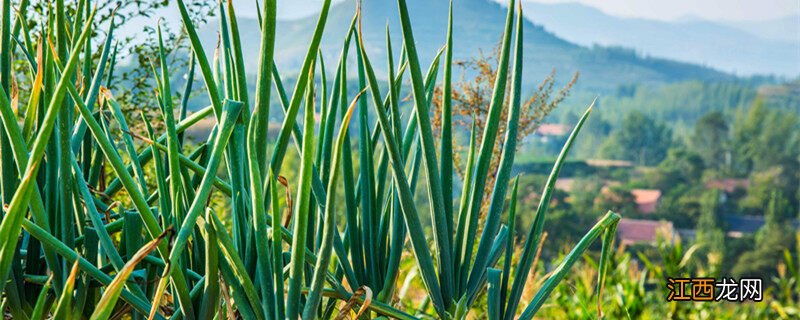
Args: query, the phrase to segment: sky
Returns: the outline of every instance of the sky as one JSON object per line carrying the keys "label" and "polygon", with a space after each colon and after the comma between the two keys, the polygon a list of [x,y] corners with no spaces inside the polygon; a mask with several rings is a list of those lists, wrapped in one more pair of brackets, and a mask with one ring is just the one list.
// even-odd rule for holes
{"label": "sky", "polygon": [[715,21],[748,21],[767,20],[800,14],[800,1],[796,0],[538,0],[536,2],[551,3],[576,2],[599,9],[611,15],[629,17],[663,20],[675,20],[692,17]]}
{"label": "sky", "polygon": [[[715,21],[754,21],[775,19],[791,15],[800,15],[800,1],[796,0],[536,0],[536,2],[551,3],[557,3],[576,2],[599,9],[609,14],[617,16],[664,20],[677,20],[689,17]],[[292,19],[313,14],[321,4],[323,0],[278,0],[279,19]],[[389,0],[364,0],[368,1],[391,1]],[[508,2],[508,0],[493,0],[499,2]],[[336,3],[344,0],[332,0]],[[434,1],[447,1],[445,0],[430,0]]]}

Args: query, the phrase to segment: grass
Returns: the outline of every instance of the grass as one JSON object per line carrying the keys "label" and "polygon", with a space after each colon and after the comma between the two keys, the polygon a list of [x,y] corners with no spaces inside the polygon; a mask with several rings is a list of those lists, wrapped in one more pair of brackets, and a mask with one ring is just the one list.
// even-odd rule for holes
{"label": "grass", "polygon": [[[29,3],[22,1],[12,30],[9,0],[4,0],[0,40],[4,95],[0,93],[2,194],[4,205],[0,234],[0,271],[3,310],[18,319],[119,318],[130,313],[136,319],[241,317],[246,319],[329,318],[354,312],[403,319],[431,316],[444,319],[465,319],[480,293],[489,290],[488,314],[491,319],[532,318],[590,244],[603,235],[600,270],[604,271],[619,215],[606,213],[553,271],[531,301],[519,310],[521,297],[539,243],[555,181],[573,143],[593,107],[588,108],[565,143],[545,187],[518,264],[497,265],[501,257],[510,262],[515,248],[514,219],[525,211],[516,207],[517,183],[509,195],[522,92],[523,28],[521,9],[512,2],[509,6],[493,94],[484,132],[473,130],[463,194],[454,194],[451,82],[454,50],[451,9],[446,47],[423,74],[405,1],[398,0],[404,47],[399,60],[388,56],[388,92],[383,92],[362,38],[359,12],[354,16],[329,88],[325,63],[318,54],[331,2],[325,0],[294,89],[287,91],[274,64],[276,15],[275,0],[267,0],[261,7],[262,40],[257,74],[254,106],[250,102],[235,9],[231,0],[219,6],[221,42],[212,59],[204,52],[184,1],[176,0],[192,50],[188,92],[198,65],[210,106],[186,117],[187,98],[176,105],[170,80],[175,72],[167,63],[167,46],[158,29],[159,53],[153,66],[154,98],[162,119],[143,118],[148,137],[131,132],[121,106],[108,88],[116,61],[113,17],[102,41],[97,38],[91,0],[81,0],[69,17],[63,0],[50,7],[41,32],[18,41]],[[431,308],[400,310],[395,302],[407,239]],[[440,68],[443,72],[442,134],[435,138],[428,114]],[[497,172],[488,172],[505,99],[510,101],[505,143]],[[285,114],[276,140],[268,139],[270,103],[277,96]],[[214,123],[207,141],[190,147],[183,134],[200,122]],[[413,107],[407,116],[401,110],[401,85],[407,72],[410,81]],[[484,201],[484,186],[490,173],[498,176],[487,207]],[[290,142],[297,150],[299,167],[284,166]],[[356,73],[360,94],[349,97],[348,72]],[[16,58],[27,64],[30,73],[13,72],[8,67]],[[415,200],[417,185],[422,183],[428,200],[427,208]],[[33,83],[25,95],[10,89],[15,82]],[[228,199],[224,207],[208,205],[213,194]],[[351,50],[355,51],[357,70],[350,70],[346,62]],[[163,120],[165,132],[157,134],[149,123]],[[296,181],[285,181],[281,172],[297,171]],[[598,273],[597,297],[601,295],[605,272]],[[95,44],[100,43],[99,60],[90,59]],[[505,226],[500,218],[507,205],[510,213]],[[348,127],[357,119],[359,126],[357,136]],[[421,214],[430,213],[430,233]],[[393,50],[387,29],[387,53]],[[114,137],[121,134],[121,150]]]}

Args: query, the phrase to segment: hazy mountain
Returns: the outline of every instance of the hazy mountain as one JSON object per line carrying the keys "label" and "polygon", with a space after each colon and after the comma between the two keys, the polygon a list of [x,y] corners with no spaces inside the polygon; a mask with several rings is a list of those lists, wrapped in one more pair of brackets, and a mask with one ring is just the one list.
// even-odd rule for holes
{"label": "hazy mountain", "polygon": [[[658,84],[693,79],[709,81],[734,78],[730,75],[704,66],[657,58],[643,57],[628,49],[595,46],[587,47],[567,41],[529,21],[524,22],[525,69],[524,80],[527,85],[538,83],[555,68],[558,72],[559,79],[568,80],[574,72],[581,72],[580,88],[596,91],[610,91],[622,84]],[[468,59],[493,50],[499,40],[505,22],[506,8],[490,0],[461,0],[454,3],[454,32],[455,60]],[[445,42],[449,0],[408,0],[409,8],[417,47],[425,68]],[[388,23],[397,59],[402,40],[395,1],[363,1],[363,26],[369,56],[377,68],[386,69],[385,32]],[[279,22],[276,59],[283,73],[297,69],[303,58],[317,19],[316,15],[296,20]],[[350,0],[332,5],[321,48],[330,73],[339,56],[344,35],[355,12],[355,2]],[[249,65],[256,65],[259,39],[256,20],[242,18],[239,23],[245,48],[245,58]],[[217,40],[217,24],[211,23],[201,31],[205,43],[210,49]]]}
{"label": "hazy mountain", "polygon": [[615,17],[591,7],[575,3],[547,4],[524,0],[523,6],[526,17],[566,40],[583,45],[616,45],[634,48],[644,54],[706,65],[726,71],[742,75],[761,74],[773,74],[796,77],[800,72],[800,15],[774,21],[746,22],[725,24],[701,20],[697,18],[685,18],[678,21],[660,21],[644,19]]}
{"label": "hazy mountain", "polygon": [[721,22],[722,24],[748,32],[752,34],[755,34],[767,39],[791,42],[800,42],[800,15],[791,15],[782,18],[776,19],[756,21],[731,21]]}

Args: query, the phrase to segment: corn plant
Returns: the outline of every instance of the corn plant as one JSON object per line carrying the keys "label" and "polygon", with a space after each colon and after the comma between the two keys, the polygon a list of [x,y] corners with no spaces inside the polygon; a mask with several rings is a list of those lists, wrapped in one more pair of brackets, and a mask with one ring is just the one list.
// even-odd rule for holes
{"label": "corn plant", "polygon": [[[522,87],[522,10],[511,0],[503,34],[497,77],[484,132],[472,131],[463,191],[456,196],[453,157],[451,82],[454,50],[451,9],[445,47],[423,73],[405,0],[397,0],[402,30],[402,53],[398,61],[392,55],[392,42],[387,28],[388,90],[383,93],[361,34],[360,13],[356,12],[346,35],[330,88],[324,61],[318,53],[332,1],[325,0],[293,88],[286,88],[275,65],[276,0],[265,0],[259,9],[261,40],[258,66],[245,66],[234,1],[219,3],[220,41],[213,56],[205,52],[184,0],[175,0],[191,49],[191,62],[183,98],[176,107],[167,47],[158,28],[158,56],[153,58],[154,105],[160,113],[159,120],[142,115],[147,134],[133,132],[114,93],[108,89],[116,63],[113,51],[115,20],[111,18],[103,40],[93,39],[95,11],[91,0],[78,0],[75,10],[67,10],[63,0],[48,7],[39,34],[26,31],[28,1],[21,1],[11,28],[11,0],[3,0],[0,33],[0,98],[3,217],[0,226],[0,289],[4,293],[1,307],[16,319],[71,318],[197,319],[230,318],[258,319],[341,318],[358,309],[357,317],[381,316],[404,319],[432,316],[444,319],[464,319],[481,292],[486,292],[490,319],[531,319],[592,242],[604,235],[595,295],[600,296],[618,215],[608,211],[546,278],[532,301],[519,308],[558,173],[577,135],[592,110],[591,105],[575,126],[553,167],[519,259],[512,259],[516,239],[512,232],[516,216],[527,212],[517,206],[517,183],[511,190],[507,227],[500,220],[507,202],[515,153]],[[401,310],[395,302],[406,240],[432,309]],[[443,71],[442,135],[437,141],[433,134],[429,110],[440,67]],[[488,172],[505,99],[510,113],[498,172]],[[188,100],[197,65],[209,105],[187,116]],[[182,133],[208,116],[216,121],[207,139],[192,146]],[[276,139],[268,139],[270,105],[275,100],[285,114]],[[348,89],[348,57],[353,49],[357,61],[358,95]],[[482,210],[485,184],[490,173],[498,175],[484,216]],[[401,102],[404,74],[410,79],[411,103]],[[429,202],[427,208],[414,200],[418,184],[423,185]],[[247,70],[256,70],[256,92],[248,91]],[[298,155],[299,167],[283,166],[291,151]],[[11,65],[17,58],[27,65],[27,72],[13,72]],[[20,95],[14,83],[31,82],[30,91]],[[296,171],[297,181],[286,181],[282,173]],[[163,122],[165,130],[157,134],[150,122]],[[430,214],[430,235],[420,216]],[[354,115],[358,122],[358,134],[349,131]],[[212,196],[224,199],[222,206],[209,203]],[[99,60],[91,59],[97,43]]]}

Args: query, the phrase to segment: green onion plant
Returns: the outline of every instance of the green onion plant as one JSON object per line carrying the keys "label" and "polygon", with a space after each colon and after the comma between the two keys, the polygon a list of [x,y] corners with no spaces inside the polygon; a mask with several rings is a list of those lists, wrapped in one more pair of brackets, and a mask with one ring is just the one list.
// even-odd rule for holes
{"label": "green onion plant", "polygon": [[[523,15],[514,0],[508,6],[494,86],[483,132],[471,132],[465,179],[455,177],[451,93],[454,49],[452,4],[445,45],[423,72],[405,0],[397,0],[402,36],[402,52],[396,60],[388,28],[386,34],[387,61],[372,61],[361,33],[360,12],[355,12],[330,75],[319,51],[332,1],[324,0],[302,63],[292,87],[286,87],[274,62],[276,50],[276,0],[258,2],[261,40],[257,66],[245,66],[235,6],[231,0],[218,4],[220,41],[213,56],[204,50],[184,0],[174,0],[192,51],[180,53],[191,57],[188,70],[176,70],[168,61],[169,46],[158,27],[158,50],[153,62],[154,103],[159,117],[141,116],[147,132],[135,134],[110,86],[116,66],[115,18],[98,27],[93,0],[78,0],[73,11],[61,0],[46,6],[41,33],[28,33],[28,0],[12,10],[12,0],[2,0],[0,23],[0,196],[3,202],[0,236],[0,309],[16,319],[105,319],[114,318],[153,319],[288,319],[341,318],[357,311],[361,317],[465,319],[481,293],[486,292],[489,319],[531,319],[595,238],[603,237],[596,295],[601,296],[606,266],[619,216],[611,211],[602,216],[544,281],[531,301],[521,301],[559,171],[592,107],[580,118],[558,156],[536,209],[517,208],[517,183],[511,175],[517,144],[523,70]],[[412,259],[425,288],[427,306],[405,310],[397,301],[404,259]],[[504,142],[497,172],[489,172],[504,105],[509,106]],[[183,133],[204,118],[213,118],[214,123],[207,140],[190,143]],[[515,217],[529,213],[535,219],[516,259]],[[208,105],[188,115],[189,96],[196,74],[204,87]],[[442,85],[441,133],[434,136],[429,109],[437,85]],[[275,138],[268,136],[273,101],[284,115]],[[189,76],[181,100],[174,99],[173,75],[184,72]],[[374,65],[387,63],[388,79],[378,80]],[[483,193],[489,175],[496,175],[496,183],[487,198]],[[250,91],[248,70],[255,70],[255,91]],[[150,122],[163,122],[163,132],[157,132]],[[293,151],[299,156],[297,163],[285,161]],[[425,191],[426,204],[417,199],[418,189]],[[21,94],[16,83],[31,83]],[[26,67],[15,71],[15,61]],[[290,171],[295,181],[283,178]],[[501,219],[507,207],[508,221]]]}

